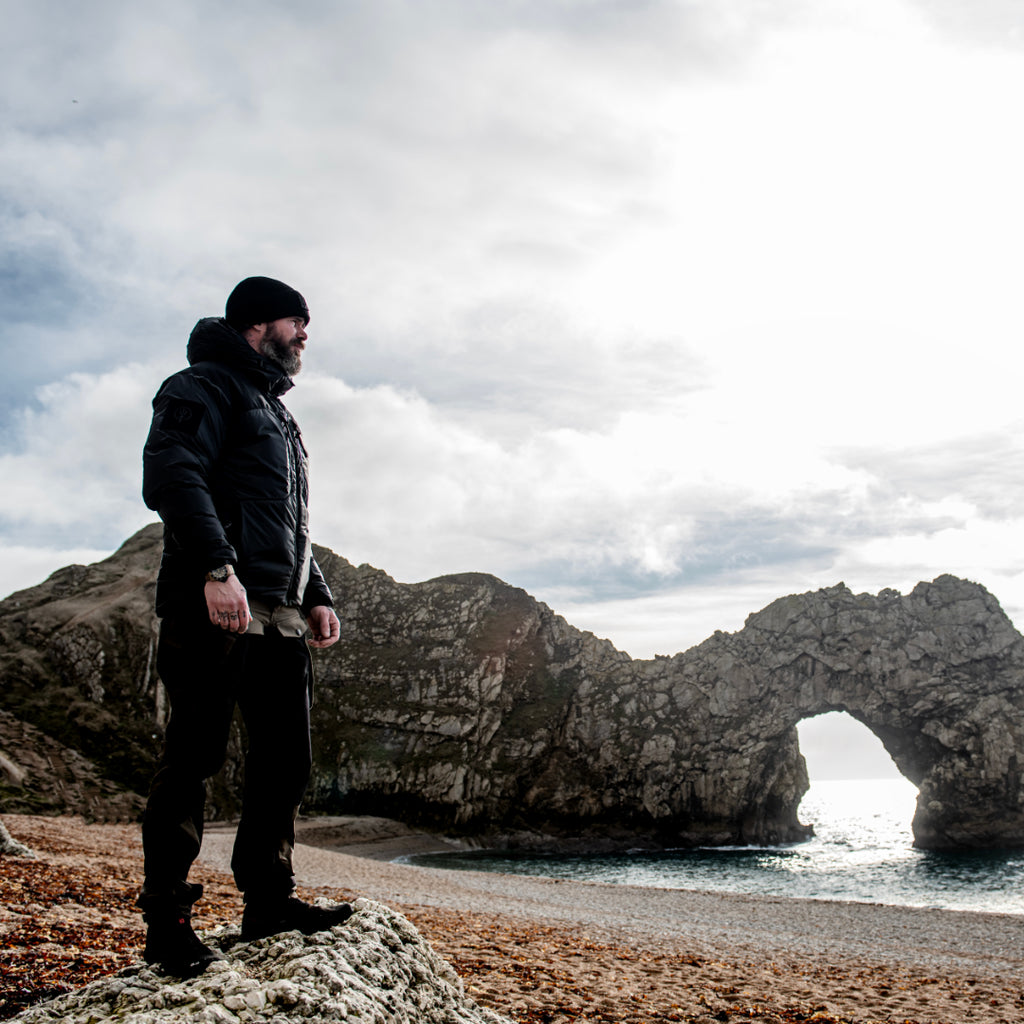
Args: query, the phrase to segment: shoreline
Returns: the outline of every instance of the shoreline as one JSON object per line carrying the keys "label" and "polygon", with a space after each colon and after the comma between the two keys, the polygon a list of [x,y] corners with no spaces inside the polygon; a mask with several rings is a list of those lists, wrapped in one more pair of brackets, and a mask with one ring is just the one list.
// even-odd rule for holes
{"label": "shoreline", "polygon": [[[703,955],[741,952],[752,958],[801,956],[858,959],[925,970],[983,971],[1024,981],[1024,915],[902,906],[890,904],[636,886],[409,864],[395,858],[427,852],[451,852],[469,847],[386,819],[368,817],[302,818],[296,828],[295,870],[298,883],[315,888],[345,888],[384,902],[391,900],[439,909],[498,914],[561,928],[571,927],[610,942],[643,943],[651,949],[675,948],[681,942]],[[200,861],[217,870],[229,870],[234,824],[219,823],[207,829]]]}

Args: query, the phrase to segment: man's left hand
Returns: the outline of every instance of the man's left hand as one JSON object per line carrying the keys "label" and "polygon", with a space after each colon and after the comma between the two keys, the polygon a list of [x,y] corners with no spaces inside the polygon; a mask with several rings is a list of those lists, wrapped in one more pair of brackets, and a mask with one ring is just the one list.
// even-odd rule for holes
{"label": "man's left hand", "polygon": [[311,637],[307,640],[310,647],[317,648],[324,648],[334,645],[340,638],[340,623],[332,607],[328,606],[315,606],[308,614],[307,619],[311,632]]}

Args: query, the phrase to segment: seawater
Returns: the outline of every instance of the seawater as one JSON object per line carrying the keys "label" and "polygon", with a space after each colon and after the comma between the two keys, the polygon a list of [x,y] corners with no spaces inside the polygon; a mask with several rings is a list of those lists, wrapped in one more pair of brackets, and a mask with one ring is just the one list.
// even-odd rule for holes
{"label": "seawater", "polygon": [[1024,914],[1024,851],[987,851],[976,854],[914,850],[911,827],[917,793],[913,784],[901,779],[813,782],[800,807],[800,821],[814,825],[816,837],[802,844],[690,849],[653,853],[577,856],[514,854],[486,851],[410,857],[411,862],[426,866],[479,870],[650,887],[688,889],[963,910]]}

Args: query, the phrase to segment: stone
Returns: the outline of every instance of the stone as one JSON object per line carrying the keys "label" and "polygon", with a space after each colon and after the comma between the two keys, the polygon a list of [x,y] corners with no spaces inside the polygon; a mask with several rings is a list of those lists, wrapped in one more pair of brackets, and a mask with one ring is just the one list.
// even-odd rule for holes
{"label": "stone", "polygon": [[10,834],[4,823],[0,820],[0,855],[35,859],[36,855],[32,850],[19,841],[13,838]]}
{"label": "stone", "polygon": [[93,1024],[129,1020],[134,1024],[253,1024],[257,1022],[331,1022],[357,1020],[365,1024],[511,1024],[505,1018],[469,999],[454,969],[435,952],[406,918],[381,904],[361,898],[347,924],[309,937],[294,931],[249,943],[240,942],[237,926],[212,930],[203,939],[223,951],[228,959],[212,964],[203,975],[187,980],[175,980],[142,963],[65,995],[34,1005],[12,1019],[20,1024]]}
{"label": "stone", "polygon": [[0,710],[0,791],[3,795],[3,809],[9,813],[49,813],[66,811],[80,815],[89,821],[130,820],[141,816],[145,799],[124,785],[105,777],[104,770],[75,750],[6,711]]}
{"label": "stone", "polygon": [[[775,600],[735,633],[719,633],[675,656],[635,661],[605,640],[574,628],[544,604],[491,576],[471,572],[409,585],[317,546],[316,554],[336,596],[343,631],[339,644],[315,655],[314,766],[306,813],[382,815],[482,844],[569,850],[791,842],[809,836],[796,811],[809,783],[795,728],[802,719],[843,710],[873,731],[920,794],[913,826],[917,846],[936,848],[1024,847],[1024,640],[984,587],[946,574],[908,593],[853,594],[844,584]],[[0,703],[9,715],[89,759],[98,774],[135,793],[146,791],[168,710],[152,663],[157,627],[150,604],[160,551],[160,528],[151,525],[104,562],[61,570],[44,583],[0,601]],[[224,774],[211,786],[210,816],[224,818],[237,812],[241,743],[234,742]],[[80,813],[75,792],[67,791],[65,809]],[[25,792],[8,779],[7,793]]]}

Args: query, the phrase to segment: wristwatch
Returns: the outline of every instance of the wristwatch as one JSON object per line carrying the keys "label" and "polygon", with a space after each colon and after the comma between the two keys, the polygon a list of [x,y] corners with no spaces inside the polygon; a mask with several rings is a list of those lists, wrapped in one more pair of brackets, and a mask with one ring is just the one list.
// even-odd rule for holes
{"label": "wristwatch", "polygon": [[226,582],[229,577],[235,574],[235,570],[232,564],[225,564],[206,573],[206,580],[209,582]]}

